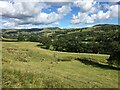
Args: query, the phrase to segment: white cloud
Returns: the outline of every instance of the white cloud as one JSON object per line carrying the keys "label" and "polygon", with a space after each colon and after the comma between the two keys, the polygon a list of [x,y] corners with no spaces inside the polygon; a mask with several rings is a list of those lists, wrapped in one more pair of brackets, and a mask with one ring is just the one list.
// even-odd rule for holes
{"label": "white cloud", "polygon": [[120,0],[109,0],[109,2],[119,2]]}
{"label": "white cloud", "polygon": [[92,0],[87,1],[83,0],[77,0],[73,2],[75,3],[73,4],[77,7],[80,7],[80,10],[83,12],[87,12],[89,10],[95,5],[96,1]]}
{"label": "white cloud", "polygon": [[60,25],[60,23],[59,22],[56,22],[52,23],[52,25]]}
{"label": "white cloud", "polygon": [[40,13],[37,17],[38,18],[34,18],[34,21],[42,24],[46,24],[53,23],[62,18],[61,17],[59,14],[58,14],[54,12],[53,12],[49,14],[44,13]]}
{"label": "white cloud", "polygon": [[110,11],[107,11],[105,14],[103,11],[99,11],[97,14],[97,18],[100,20],[103,20],[111,18],[110,17]]}
{"label": "white cloud", "polygon": [[66,5],[68,6],[63,6],[60,8],[58,8],[58,13],[61,14],[66,14],[70,12],[71,10],[71,9],[70,5]]}
{"label": "white cloud", "polygon": [[30,23],[34,25],[43,24],[50,24],[55,22],[61,19],[68,13],[71,11],[70,5],[64,5],[66,6],[61,6],[61,7],[57,9],[57,12],[53,12],[49,13],[40,12],[39,14],[34,17],[30,18],[26,20],[19,20],[19,19],[14,21],[17,23],[22,24],[30,24]]}
{"label": "white cloud", "polygon": [[110,6],[109,10],[111,14],[111,17],[118,17],[119,9],[117,8],[120,8],[120,5],[114,5]]}
{"label": "white cloud", "polygon": [[15,23],[11,22],[7,22],[2,25],[6,27],[11,27],[15,26]]}
{"label": "white cloud", "polygon": [[1,1],[0,2],[0,15],[6,15],[6,16],[10,14],[10,15],[15,12],[15,10],[12,5],[12,4],[7,2]]}
{"label": "white cloud", "polygon": [[103,20],[109,19],[110,17],[110,11],[108,11],[104,13],[103,11],[100,11],[96,14],[94,14],[90,15],[86,13],[83,13],[79,12],[77,16],[73,15],[73,17],[71,21],[71,23],[75,24],[84,23],[88,24],[93,23],[99,22]]}
{"label": "white cloud", "polygon": [[75,24],[84,23],[84,24],[87,23],[94,23],[94,19],[90,17],[87,13],[83,13],[79,12],[77,16],[73,15],[73,19],[72,19],[71,23]]}
{"label": "white cloud", "polygon": [[[6,18],[7,18],[11,19],[11,23],[12,21],[11,26],[15,25],[13,26],[28,25],[26,24],[36,25],[51,24],[53,23],[54,24],[59,20],[61,19],[71,11],[71,7],[70,4],[67,4],[63,5],[55,11],[50,11],[50,13],[46,13],[42,11],[51,7],[51,6],[46,3],[41,3],[33,2],[35,3],[29,2],[30,3],[24,2],[11,3],[9,2],[1,1],[2,3],[0,3],[1,4],[0,7],[0,8],[2,11],[1,15]],[[9,20],[8,22],[4,23],[3,27],[4,26],[10,26]]]}
{"label": "white cloud", "polygon": [[[76,24],[85,23],[89,24],[99,22],[103,20],[110,19],[118,17],[118,9],[119,5],[111,4],[106,4],[102,5],[96,2],[98,0],[88,0],[90,1],[82,0],[37,0],[39,1],[35,0],[28,1],[28,0],[21,2],[21,0],[13,0],[16,2],[14,2],[11,0],[8,0],[4,1],[0,1],[0,16],[4,17],[11,20],[12,21],[1,22],[5,24],[2,25],[6,27],[13,26],[21,27],[25,26],[27,27],[29,26],[31,27],[37,25],[47,25],[54,24],[55,26],[55,22],[57,26],[57,24],[60,19],[65,18],[63,17],[72,11],[71,5],[72,3],[65,3],[68,2],[73,2],[73,6],[79,8],[80,11],[79,11],[77,15],[75,14],[73,14],[72,18],[71,23]],[[58,3],[60,7],[55,10],[52,10],[52,5],[56,5]],[[47,12],[46,13],[46,8],[49,11]],[[44,3],[45,1],[48,3]],[[40,2],[41,2],[43,3],[39,3]]]}
{"label": "white cloud", "polygon": [[[79,2],[75,5],[79,5],[77,6],[83,11],[79,11],[77,15],[74,15],[74,13],[71,21],[71,23],[76,24],[85,23],[89,24],[90,23],[95,23],[100,22],[104,20],[116,18],[118,18],[118,14],[119,10],[118,12],[119,5],[115,5],[109,4],[111,5],[107,4],[101,4],[94,2],[96,3],[93,4],[89,3],[90,5],[88,7],[84,4],[87,2],[80,3],[82,2]],[[93,2],[95,1],[91,0],[91,2]]]}
{"label": "white cloud", "polygon": [[99,8],[93,7],[86,13],[88,13],[92,14],[97,13],[98,9]]}
{"label": "white cloud", "polygon": [[32,18],[27,21],[28,23],[39,24],[48,24],[53,23],[61,19],[68,13],[71,11],[70,5],[65,5],[67,6],[63,6],[59,8],[58,8],[57,12],[53,12],[49,13],[50,14],[44,13],[42,12],[38,14],[35,18]]}
{"label": "white cloud", "polygon": [[[62,3],[67,2],[73,2],[78,0],[1,0],[2,1],[9,1],[22,2],[48,2],[59,3],[57,2],[61,3],[64,2]],[[103,2],[116,2],[120,1],[120,0],[105,0],[107,1],[103,0],[96,0],[94,1]],[[79,0],[80,1],[84,1],[88,2],[92,0]]]}
{"label": "white cloud", "polygon": [[50,7],[44,3],[37,3],[33,2],[35,3],[29,2],[21,2],[17,3],[19,2],[13,4],[13,3],[2,1],[0,1],[0,9],[1,11],[0,12],[3,12],[1,13],[3,17],[16,18],[23,19],[31,17],[40,13],[41,10]]}

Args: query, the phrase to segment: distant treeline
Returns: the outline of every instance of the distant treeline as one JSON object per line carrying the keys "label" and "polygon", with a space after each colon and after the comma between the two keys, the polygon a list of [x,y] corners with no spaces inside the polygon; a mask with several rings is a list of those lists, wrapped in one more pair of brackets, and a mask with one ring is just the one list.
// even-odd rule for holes
{"label": "distant treeline", "polygon": [[[16,39],[18,41],[26,41],[39,42],[43,44],[43,46],[42,47],[47,49],[59,51],[68,52],[85,53],[97,53],[106,54],[110,54],[112,59],[114,58],[112,57],[117,56],[114,54],[118,54],[118,55],[114,61],[117,63],[119,63],[115,61],[120,61],[116,59],[119,58],[120,58],[120,29],[119,31],[120,26],[118,25],[110,25],[104,24],[106,25],[98,25],[91,27],[87,28],[71,29],[65,29],[55,28],[49,29],[49,28],[42,30],[36,29],[38,30],[34,30],[33,29],[31,33],[29,28],[28,33],[27,30],[24,30],[23,33],[20,29],[19,31],[15,33],[11,33],[12,31],[8,33],[8,32],[3,34],[2,36],[3,38]],[[37,31],[42,31],[40,32],[36,32]],[[112,63],[114,62],[109,62]]]}

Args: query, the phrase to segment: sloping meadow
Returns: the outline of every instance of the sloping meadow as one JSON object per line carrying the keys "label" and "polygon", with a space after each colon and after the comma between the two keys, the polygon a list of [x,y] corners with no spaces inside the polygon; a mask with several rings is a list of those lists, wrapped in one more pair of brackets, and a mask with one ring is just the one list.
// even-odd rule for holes
{"label": "sloping meadow", "polygon": [[90,64],[89,65],[82,62],[78,59],[83,59],[87,58],[92,60],[102,65],[107,65],[107,60],[105,59],[109,58],[109,55],[97,54],[76,53],[74,53],[61,52],[46,50],[41,48],[37,46],[39,43],[29,42],[3,42],[3,55],[2,60],[3,68],[2,72],[3,76],[3,81],[2,79],[3,84],[3,88],[51,88],[118,88],[118,70],[117,70],[110,68],[102,68],[98,66],[94,66],[88,62]]}

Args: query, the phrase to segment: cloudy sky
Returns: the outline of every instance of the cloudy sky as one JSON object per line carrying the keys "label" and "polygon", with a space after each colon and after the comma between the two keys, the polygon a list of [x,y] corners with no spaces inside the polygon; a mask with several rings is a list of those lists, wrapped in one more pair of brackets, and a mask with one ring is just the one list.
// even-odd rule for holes
{"label": "cloudy sky", "polygon": [[86,27],[98,24],[118,24],[118,17],[119,19],[118,12],[118,8],[120,3],[117,2],[120,0],[106,0],[106,2],[101,2],[104,0],[0,0],[0,28],[33,28],[52,27],[61,27],[65,28],[74,27]]}

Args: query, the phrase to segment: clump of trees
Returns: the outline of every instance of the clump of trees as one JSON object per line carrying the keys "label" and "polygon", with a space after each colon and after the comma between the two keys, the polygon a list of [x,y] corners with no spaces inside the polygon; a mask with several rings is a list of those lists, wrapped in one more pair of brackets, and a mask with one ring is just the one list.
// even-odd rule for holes
{"label": "clump of trees", "polygon": [[112,29],[112,27],[110,28],[106,26],[106,29],[102,28],[101,27],[102,31],[100,31],[100,28],[98,32],[95,31],[95,30],[87,32],[80,32],[68,34],[63,35],[59,36],[55,35],[57,36],[51,37],[51,36],[46,38],[46,39],[42,41],[44,42],[42,42],[45,47],[46,45],[46,49],[48,49],[66,52],[70,52],[85,53],[97,53],[106,54],[110,54],[110,58],[108,59],[108,63],[110,64],[119,65],[120,63],[120,32],[118,28],[117,26],[117,28],[113,27]]}
{"label": "clump of trees", "polygon": [[108,62],[110,65],[113,64],[118,66],[119,68],[120,66],[120,31],[118,31],[115,35],[113,39],[115,40],[113,41],[112,41],[110,45],[111,45],[111,51],[110,56],[108,60]]}
{"label": "clump of trees", "polygon": [[[118,25],[108,25],[104,24],[106,25],[97,25],[91,28],[73,29],[63,29],[57,30],[53,28],[45,32],[33,32],[33,30],[30,33],[31,29],[29,32],[25,32],[26,31],[25,29],[23,33],[22,31],[19,32],[6,34],[5,32],[2,36],[2,37],[6,38],[17,39],[17,41],[25,41],[38,42],[42,43],[44,48],[52,50],[67,52],[85,53],[97,53],[106,54],[110,54],[110,59],[109,57],[108,62],[109,64],[113,64],[117,65],[120,64],[120,32],[119,30],[120,26]],[[40,31],[39,29],[36,31]]]}
{"label": "clump of trees", "polygon": [[39,42],[40,36],[35,34],[19,34],[17,38],[18,41],[28,41],[35,42]]}

